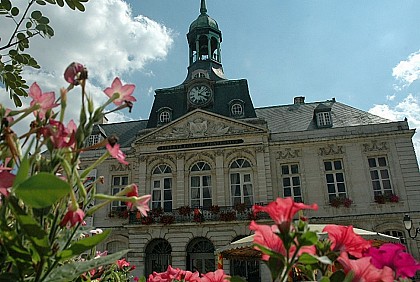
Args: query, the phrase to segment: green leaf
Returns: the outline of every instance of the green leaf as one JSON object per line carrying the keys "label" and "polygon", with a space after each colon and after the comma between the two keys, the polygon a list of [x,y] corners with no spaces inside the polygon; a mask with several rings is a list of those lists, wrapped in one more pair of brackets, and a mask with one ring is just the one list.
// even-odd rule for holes
{"label": "green leaf", "polygon": [[28,29],[32,27],[32,24],[29,20],[27,23],[26,21],[25,27]]}
{"label": "green leaf", "polygon": [[306,231],[302,236],[298,237],[298,241],[301,246],[311,246],[315,244],[318,240],[318,237],[316,233],[312,231]]}
{"label": "green leaf", "polygon": [[320,281],[319,279],[319,282],[330,282],[330,279],[327,277],[322,277]]}
{"label": "green leaf", "polygon": [[1,4],[5,10],[10,11],[12,7],[11,1],[9,0],[1,0]]}
{"label": "green leaf", "polygon": [[42,17],[42,13],[40,11],[36,10],[31,13],[31,18],[35,19],[36,20],[40,19]]}
{"label": "green leaf", "polygon": [[15,94],[14,93],[12,97],[14,102],[14,103],[17,107],[21,107],[22,106],[22,102],[19,97],[19,96]]}
{"label": "green leaf", "polygon": [[304,253],[299,257],[298,262],[299,262],[303,264],[314,264],[318,262],[318,259],[312,255],[311,255],[307,253]]}
{"label": "green leaf", "polygon": [[73,1],[71,0],[65,0],[66,3],[70,9],[75,10],[75,5]]}
{"label": "green leaf", "polygon": [[71,281],[77,277],[85,272],[100,266],[114,263],[123,256],[130,250],[125,250],[113,254],[101,257],[87,261],[80,261],[72,263],[65,264],[62,266],[54,269],[43,282],[66,282]]}
{"label": "green leaf", "polygon": [[30,165],[29,161],[27,157],[24,157],[23,160],[22,160],[19,168],[13,183],[13,187],[16,187],[21,183],[28,178]]}
{"label": "green leaf", "polygon": [[64,250],[57,255],[61,259],[59,260],[64,260],[69,259],[86,251],[91,249],[101,242],[107,238],[110,233],[110,229],[103,232],[104,233],[94,235],[77,241],[71,245],[68,249]]}
{"label": "green leaf", "polygon": [[344,272],[340,270],[338,271],[336,271],[331,275],[330,280],[332,282],[342,282],[344,281],[346,276]]}
{"label": "green leaf", "polygon": [[12,16],[16,17],[19,13],[19,9],[17,7],[13,7],[11,10],[11,12]]}
{"label": "green leaf", "polygon": [[50,4],[56,4],[56,1],[54,0],[46,0],[44,1]]}
{"label": "green leaf", "polygon": [[240,277],[236,276],[233,276],[228,279],[232,282],[247,282],[247,281]]}
{"label": "green leaf", "polygon": [[57,4],[61,7],[65,6],[64,5],[64,1],[62,0],[56,0]]}
{"label": "green leaf", "polygon": [[85,9],[84,5],[79,2],[80,1],[74,0],[74,4],[77,9],[82,12],[86,11],[85,10]]}
{"label": "green leaf", "polygon": [[44,208],[52,205],[65,196],[70,193],[71,189],[70,185],[65,181],[52,174],[42,172],[33,176],[21,183],[16,187],[14,187],[16,195],[26,204],[34,208]]}
{"label": "green leaf", "polygon": [[48,18],[43,16],[41,16],[37,21],[38,23],[43,24],[48,24],[50,22]]}
{"label": "green leaf", "polygon": [[37,0],[36,2],[37,4],[43,6],[47,4],[42,0]]}
{"label": "green leaf", "polygon": [[23,230],[26,234],[28,239],[33,243],[36,250],[41,256],[47,255],[51,249],[49,245],[48,235],[34,219],[32,216],[26,215],[17,215],[17,219],[21,226]]}

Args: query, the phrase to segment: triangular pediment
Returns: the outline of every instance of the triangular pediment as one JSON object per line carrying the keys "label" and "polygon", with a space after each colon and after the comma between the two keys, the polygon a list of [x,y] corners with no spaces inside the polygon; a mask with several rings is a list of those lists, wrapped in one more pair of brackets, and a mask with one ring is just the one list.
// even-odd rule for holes
{"label": "triangular pediment", "polygon": [[267,132],[267,131],[264,127],[251,124],[222,116],[209,112],[197,109],[186,115],[139,138],[135,143],[143,143],[169,141],[203,138],[228,136],[248,134],[259,134]]}

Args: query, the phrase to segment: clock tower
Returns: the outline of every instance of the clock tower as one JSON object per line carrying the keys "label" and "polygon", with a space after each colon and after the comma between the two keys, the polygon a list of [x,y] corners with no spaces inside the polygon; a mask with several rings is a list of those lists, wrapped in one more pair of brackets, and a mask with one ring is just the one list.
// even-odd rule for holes
{"label": "clock tower", "polygon": [[234,80],[226,79],[223,70],[221,58],[221,50],[222,34],[216,21],[207,14],[206,0],[201,0],[200,7],[200,14],[190,25],[187,37],[189,49],[189,63],[187,76],[183,83],[174,87],[154,90],[156,94],[149,118],[147,128],[154,128],[168,123],[181,117],[191,111],[198,108],[225,116],[237,119],[252,118],[256,118],[255,111],[249,93],[247,81],[244,79]]}

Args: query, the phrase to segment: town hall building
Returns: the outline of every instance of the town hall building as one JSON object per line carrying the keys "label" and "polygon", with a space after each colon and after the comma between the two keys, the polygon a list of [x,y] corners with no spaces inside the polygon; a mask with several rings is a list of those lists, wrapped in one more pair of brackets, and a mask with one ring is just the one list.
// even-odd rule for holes
{"label": "town hall building", "polygon": [[[252,233],[248,227],[253,216],[250,209],[253,204],[265,205],[279,197],[293,197],[296,201],[319,204],[319,210],[306,213],[312,223],[324,224],[328,223],[349,225],[402,238],[411,253],[419,259],[419,242],[409,239],[402,220],[406,213],[410,215],[416,225],[420,219],[420,175],[412,141],[415,130],[409,128],[407,121],[391,121],[352,107],[333,98],[310,103],[304,96],[290,98],[291,104],[256,108],[253,104],[246,79],[230,79],[224,74],[221,52],[222,34],[217,22],[208,15],[205,0],[201,0],[200,15],[191,23],[187,36],[189,51],[189,63],[186,79],[177,86],[156,90],[153,105],[148,119],[121,123],[97,124],[89,140],[92,144],[114,134],[119,136],[119,142],[129,164],[125,166],[110,158],[95,170],[96,176],[104,176],[104,184],[98,184],[97,192],[115,194],[127,184],[136,183],[139,187],[139,194],[151,194],[150,217],[140,217],[138,213],[127,213],[125,203],[115,202],[95,214],[93,225],[100,228],[109,228],[114,230],[102,247],[110,252],[129,248],[128,261],[136,266],[137,275],[147,275],[154,271],[165,271],[168,265],[202,272],[215,271],[218,261],[214,251]],[[227,273],[247,277],[249,281],[267,281],[268,273],[258,260],[225,258],[222,265]],[[102,150],[83,152],[83,166],[93,162],[102,154]]]}

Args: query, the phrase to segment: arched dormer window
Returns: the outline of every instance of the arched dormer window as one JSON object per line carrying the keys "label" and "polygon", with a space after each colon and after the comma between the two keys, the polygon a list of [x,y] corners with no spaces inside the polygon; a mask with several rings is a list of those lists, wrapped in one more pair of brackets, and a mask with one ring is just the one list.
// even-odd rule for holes
{"label": "arched dormer window", "polygon": [[247,160],[242,158],[238,158],[231,163],[230,168],[230,180],[231,196],[232,204],[235,205],[243,203],[250,207],[254,203],[253,194],[253,190],[252,171],[250,162]]}
{"label": "arched dormer window", "polygon": [[171,121],[172,121],[172,109],[168,107],[164,107],[158,110],[158,124],[161,125],[168,123]]}
{"label": "arched dormer window", "polygon": [[172,212],[172,171],[171,167],[165,164],[160,164],[153,169],[152,174],[152,185],[151,189],[152,193],[152,197],[151,202],[152,208],[162,208],[166,212]]}
{"label": "arched dormer window", "polygon": [[230,116],[236,118],[240,118],[244,117],[244,101],[243,101],[239,99],[236,99],[229,102],[229,104]]}
{"label": "arched dormer window", "polygon": [[190,187],[191,203],[191,207],[201,207],[208,210],[212,205],[212,198],[211,175],[211,169],[209,164],[205,162],[201,161],[196,163],[191,167],[190,176]]}

